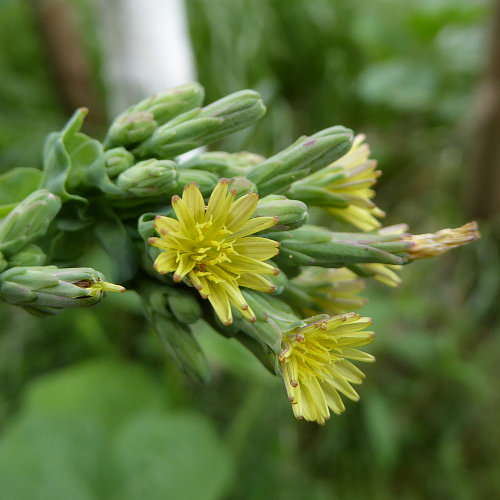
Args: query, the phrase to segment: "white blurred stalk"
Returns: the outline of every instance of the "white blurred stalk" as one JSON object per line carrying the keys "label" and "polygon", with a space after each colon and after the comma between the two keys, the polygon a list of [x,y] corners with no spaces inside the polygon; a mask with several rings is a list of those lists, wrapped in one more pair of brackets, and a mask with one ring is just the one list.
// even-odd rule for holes
{"label": "white blurred stalk", "polygon": [[103,73],[108,87],[108,116],[115,116],[129,106],[146,97],[174,86],[195,80],[194,60],[189,39],[184,0],[101,0],[96,2],[100,13],[103,48]]}

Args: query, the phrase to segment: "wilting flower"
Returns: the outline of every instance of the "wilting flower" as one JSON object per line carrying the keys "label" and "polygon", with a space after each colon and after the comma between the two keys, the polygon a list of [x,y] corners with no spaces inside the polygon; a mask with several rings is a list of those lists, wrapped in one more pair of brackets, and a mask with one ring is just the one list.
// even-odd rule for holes
{"label": "wilting flower", "polygon": [[251,218],[258,203],[258,196],[254,193],[249,193],[235,201],[236,191],[232,189],[228,191],[228,179],[222,179],[214,189],[206,206],[199,188],[194,184],[185,187],[182,197],[176,196],[172,197],[172,205],[178,220],[169,217],[159,216],[155,219],[155,228],[161,238],[150,238],[150,244],[162,250],[154,265],[156,270],[162,274],[172,272],[174,281],[179,282],[184,279],[190,284],[197,288],[202,298],[208,298],[220,320],[227,325],[232,323],[231,303],[249,320],[255,322],[255,315],[240,292],[240,286],[246,287],[265,292],[274,291],[274,285],[262,275],[277,275],[279,271],[264,261],[278,254],[278,243],[269,239],[250,235],[276,225],[277,217],[263,217]]}
{"label": "wilting flower", "polygon": [[452,229],[443,229],[433,234],[409,235],[405,237],[415,245],[408,250],[409,255],[408,258],[412,260],[433,257],[444,253],[454,248],[477,240],[480,236],[477,224],[474,220],[458,228]]}
{"label": "wilting flower", "polygon": [[355,273],[346,268],[327,269],[310,267],[304,269],[302,273],[290,282],[293,287],[305,293],[311,303],[293,304],[306,316],[311,316],[319,313],[336,314],[340,314],[360,308],[367,303],[367,299],[356,295],[366,288],[363,280],[358,278]]}
{"label": "wilting flower", "polygon": [[356,348],[371,343],[375,337],[372,331],[361,331],[372,323],[370,318],[362,317],[354,313],[322,318],[284,335],[283,349],[278,358],[286,389],[296,418],[324,424],[330,415],[330,409],[336,414],[342,413],[345,408],[339,393],[354,401],[359,400],[359,396],[350,384],[360,384],[364,378],[364,374],[348,360],[371,362],[376,358]]}

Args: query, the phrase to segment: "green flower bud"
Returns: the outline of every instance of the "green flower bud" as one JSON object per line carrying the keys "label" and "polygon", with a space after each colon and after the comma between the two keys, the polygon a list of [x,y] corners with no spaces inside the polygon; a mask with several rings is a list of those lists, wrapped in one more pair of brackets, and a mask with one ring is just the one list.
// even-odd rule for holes
{"label": "green flower bud", "polygon": [[187,290],[172,289],[172,293],[168,293],[167,303],[170,310],[176,319],[182,323],[189,324],[196,322],[197,320],[201,318],[201,307],[194,294]]}
{"label": "green flower bud", "polygon": [[144,197],[159,196],[171,193],[173,188],[176,186],[178,176],[176,163],[168,160],[162,160],[150,159],[138,163],[120,174],[117,179],[116,183],[119,188],[131,195],[138,197]]}
{"label": "green flower bud", "polygon": [[181,164],[179,168],[191,168],[213,172],[217,174],[221,177],[230,178],[236,176],[245,176],[251,167],[265,160],[265,158],[260,155],[247,152],[231,153],[220,151],[210,152],[202,153]]}
{"label": "green flower bud", "polygon": [[17,267],[9,269],[0,275],[0,297],[9,303],[20,306],[33,313],[52,314],[61,309],[83,307],[94,305],[102,299],[104,291],[125,291],[124,287],[105,282],[102,274],[91,268],[73,268],[59,269],[55,266],[46,266],[42,267],[35,266],[31,267]]}
{"label": "green flower bud", "polygon": [[230,134],[247,127],[253,123],[265,113],[265,108],[258,93],[250,90],[244,90],[230,95],[203,108],[190,111],[178,116],[157,129],[153,135],[134,150],[134,154],[139,157],[172,158],[192,149],[217,141]]}
{"label": "green flower bud", "polygon": [[148,98],[129,108],[128,112],[146,111],[152,113],[155,121],[160,125],[165,123],[180,114],[202,105],[204,97],[204,88],[198,83],[190,83],[184,85],[178,86]]}
{"label": "green flower bud", "polygon": [[298,266],[344,267],[348,264],[367,263],[376,263],[396,265],[408,263],[408,259],[404,258],[403,248],[410,246],[405,242],[381,242],[364,240],[359,238],[367,235],[352,234],[352,238],[345,237],[346,233],[335,233],[317,226],[306,225],[296,230],[273,234],[273,239],[281,243],[279,254],[274,258],[278,264],[285,267]]}
{"label": "green flower bud", "polygon": [[110,149],[104,152],[104,158],[105,162],[106,172],[109,178],[112,179],[116,177],[123,172],[129,168],[135,163],[135,159],[132,153],[122,147],[118,147],[116,148]]}
{"label": "green flower bud", "polygon": [[236,189],[238,196],[241,196],[248,193],[257,191],[255,184],[250,181],[245,177],[241,176],[237,176],[229,179],[229,189]]}
{"label": "green flower bud", "polygon": [[319,132],[310,137],[301,137],[293,144],[284,150],[253,167],[248,173],[247,177],[258,185],[260,194],[264,195],[272,193],[279,194],[286,192],[292,183],[328,165],[345,154],[351,147],[353,139],[352,131],[341,126],[336,126]]}
{"label": "green flower bud", "polygon": [[12,267],[40,266],[42,266],[46,263],[47,257],[40,247],[34,244],[28,244],[21,250],[13,255],[9,260],[9,266]]}
{"label": "green flower bud", "polygon": [[284,196],[276,195],[269,195],[259,200],[254,216],[267,217],[273,216],[278,217],[278,221],[276,225],[266,231],[286,231],[297,228],[305,224],[309,216],[306,205],[302,202],[297,200],[290,200]]}
{"label": "green flower bud", "polygon": [[[143,283],[140,292],[144,313],[146,317],[160,337],[167,353],[183,372],[200,380],[207,380],[210,374],[208,363],[199,345],[188,326],[178,321],[174,313],[169,308],[170,290],[167,285],[159,285],[154,282]],[[186,314],[186,304],[182,304],[183,314],[177,302],[175,308],[177,315]],[[195,316],[187,314],[191,318]]]}
{"label": "green flower bud", "polygon": [[61,201],[57,196],[44,189],[40,189],[32,193],[20,203],[7,216],[0,224],[0,251],[8,257],[17,252],[28,243],[45,234],[48,227],[61,208]]}
{"label": "green flower bud", "polygon": [[209,196],[217,184],[220,179],[214,174],[209,172],[190,169],[182,170],[184,169],[179,169],[178,174],[177,185],[178,187],[175,194],[182,194],[184,187],[192,183],[196,183],[198,186],[203,196]]}
{"label": "green flower bud", "polygon": [[241,291],[246,301],[255,313],[256,319],[253,323],[246,320],[238,313],[235,314],[235,328],[243,332],[259,342],[263,346],[277,354],[281,351],[282,332],[287,332],[298,326],[303,325],[302,321],[298,318],[287,304],[278,298],[263,293],[245,289]]}
{"label": "green flower bud", "polygon": [[157,128],[157,124],[153,117],[153,113],[148,111],[138,111],[134,112],[125,112],[118,116],[111,125],[104,143],[105,149],[108,149],[114,146],[119,145],[129,146],[134,145],[143,141],[150,137]]}

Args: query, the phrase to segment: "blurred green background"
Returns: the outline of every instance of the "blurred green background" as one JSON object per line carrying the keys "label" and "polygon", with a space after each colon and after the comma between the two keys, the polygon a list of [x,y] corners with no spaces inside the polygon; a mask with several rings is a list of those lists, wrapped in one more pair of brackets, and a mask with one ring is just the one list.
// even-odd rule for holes
{"label": "blurred green background", "polygon": [[[34,318],[21,310],[0,305],[0,498],[5,500],[268,499],[500,499],[500,390],[500,329],[499,325],[500,265],[498,213],[493,202],[500,193],[488,172],[499,171],[500,161],[482,162],[480,125],[485,122],[482,93],[495,67],[494,3],[476,0],[363,1],[357,0],[186,0],[189,28],[199,81],[206,87],[207,103],[244,87],[261,91],[269,111],[257,126],[227,139],[217,147],[231,151],[246,149],[269,156],[302,135],[339,123],[366,134],[383,174],[377,186],[377,204],[387,212],[386,225],[407,221],[413,234],[456,226],[476,216],[483,236],[479,242],[431,261],[420,262],[402,270],[403,286],[394,290],[369,282],[366,294],[371,300],[362,312],[373,317],[377,340],[370,349],[378,361],[367,369],[359,404],[348,403],[346,412],[323,427],[294,420],[281,380],[270,375],[239,345],[200,328],[198,339],[210,357],[213,379],[204,387],[187,379],[165,358],[161,343],[141,315],[138,298],[131,291],[88,310],[67,311],[49,319]],[[70,113],[67,82],[57,80],[42,14],[50,1],[1,0],[0,15],[0,174],[16,166],[39,166],[45,134],[62,126]],[[101,49],[95,27],[96,1],[80,0],[66,3],[81,39],[81,50],[88,67],[87,96],[92,118],[88,132],[100,137],[106,124],[104,103],[112,90],[103,85]],[[110,265],[98,250],[84,262],[106,272]]]}

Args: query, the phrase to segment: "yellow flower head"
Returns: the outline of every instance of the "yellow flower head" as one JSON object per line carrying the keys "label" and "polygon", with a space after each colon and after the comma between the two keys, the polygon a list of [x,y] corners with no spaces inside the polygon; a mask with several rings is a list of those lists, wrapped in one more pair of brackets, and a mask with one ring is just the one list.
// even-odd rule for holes
{"label": "yellow flower head", "polygon": [[339,208],[329,207],[328,210],[334,217],[352,224],[364,231],[376,230],[381,225],[377,218],[384,217],[385,213],[370,200],[376,195],[371,187],[375,184],[377,179],[382,173],[376,169],[377,164],[376,160],[370,159],[370,150],[368,144],[364,143],[365,136],[361,134],[355,137],[351,150],[326,168],[325,172],[343,171],[344,176],[336,179],[327,185],[326,189],[345,198],[349,205],[345,208]]}
{"label": "yellow flower head", "polygon": [[454,248],[477,240],[480,236],[476,222],[472,221],[458,228],[452,229],[444,229],[432,234],[409,235],[405,238],[415,244],[408,250],[409,256],[408,258],[412,260],[433,257],[442,254]]}
{"label": "yellow flower head", "polygon": [[361,330],[372,324],[370,319],[351,312],[343,315],[328,317],[319,320],[286,334],[283,341],[283,350],[278,357],[280,367],[289,399],[290,399],[295,417],[324,424],[330,415],[330,409],[336,414],[342,413],[345,408],[339,393],[356,402],[360,397],[350,384],[360,384],[364,378],[364,374],[348,360],[371,362],[375,360],[373,356],[355,348],[371,343],[374,338],[374,332]]}
{"label": "yellow flower head", "polygon": [[300,310],[306,316],[310,316],[321,313],[325,313],[335,315],[361,308],[367,302],[366,298],[357,296],[358,293],[365,289],[365,283],[353,272],[346,268],[327,269],[310,267],[311,268],[305,268],[301,274],[291,280],[291,284],[295,287],[304,292],[313,300],[315,306],[314,309],[307,306],[302,307]]}
{"label": "yellow flower head", "polygon": [[209,300],[221,321],[228,326],[232,321],[231,303],[249,320],[255,322],[255,315],[245,300],[240,290],[240,286],[246,287],[265,292],[270,292],[274,290],[272,283],[262,275],[277,275],[279,271],[264,261],[278,254],[278,242],[265,238],[248,236],[273,226],[277,221],[277,217],[263,217],[251,218],[258,203],[258,194],[249,193],[235,201],[236,193],[234,189],[228,190],[228,179],[221,179],[210,196],[207,207],[197,184],[192,184],[185,187],[182,197],[172,196],[172,203],[177,219],[157,215],[155,222],[155,228],[161,238],[150,238],[149,243],[162,250],[153,267],[161,274],[173,272],[173,281],[178,282],[184,279],[198,290],[202,297]]}

